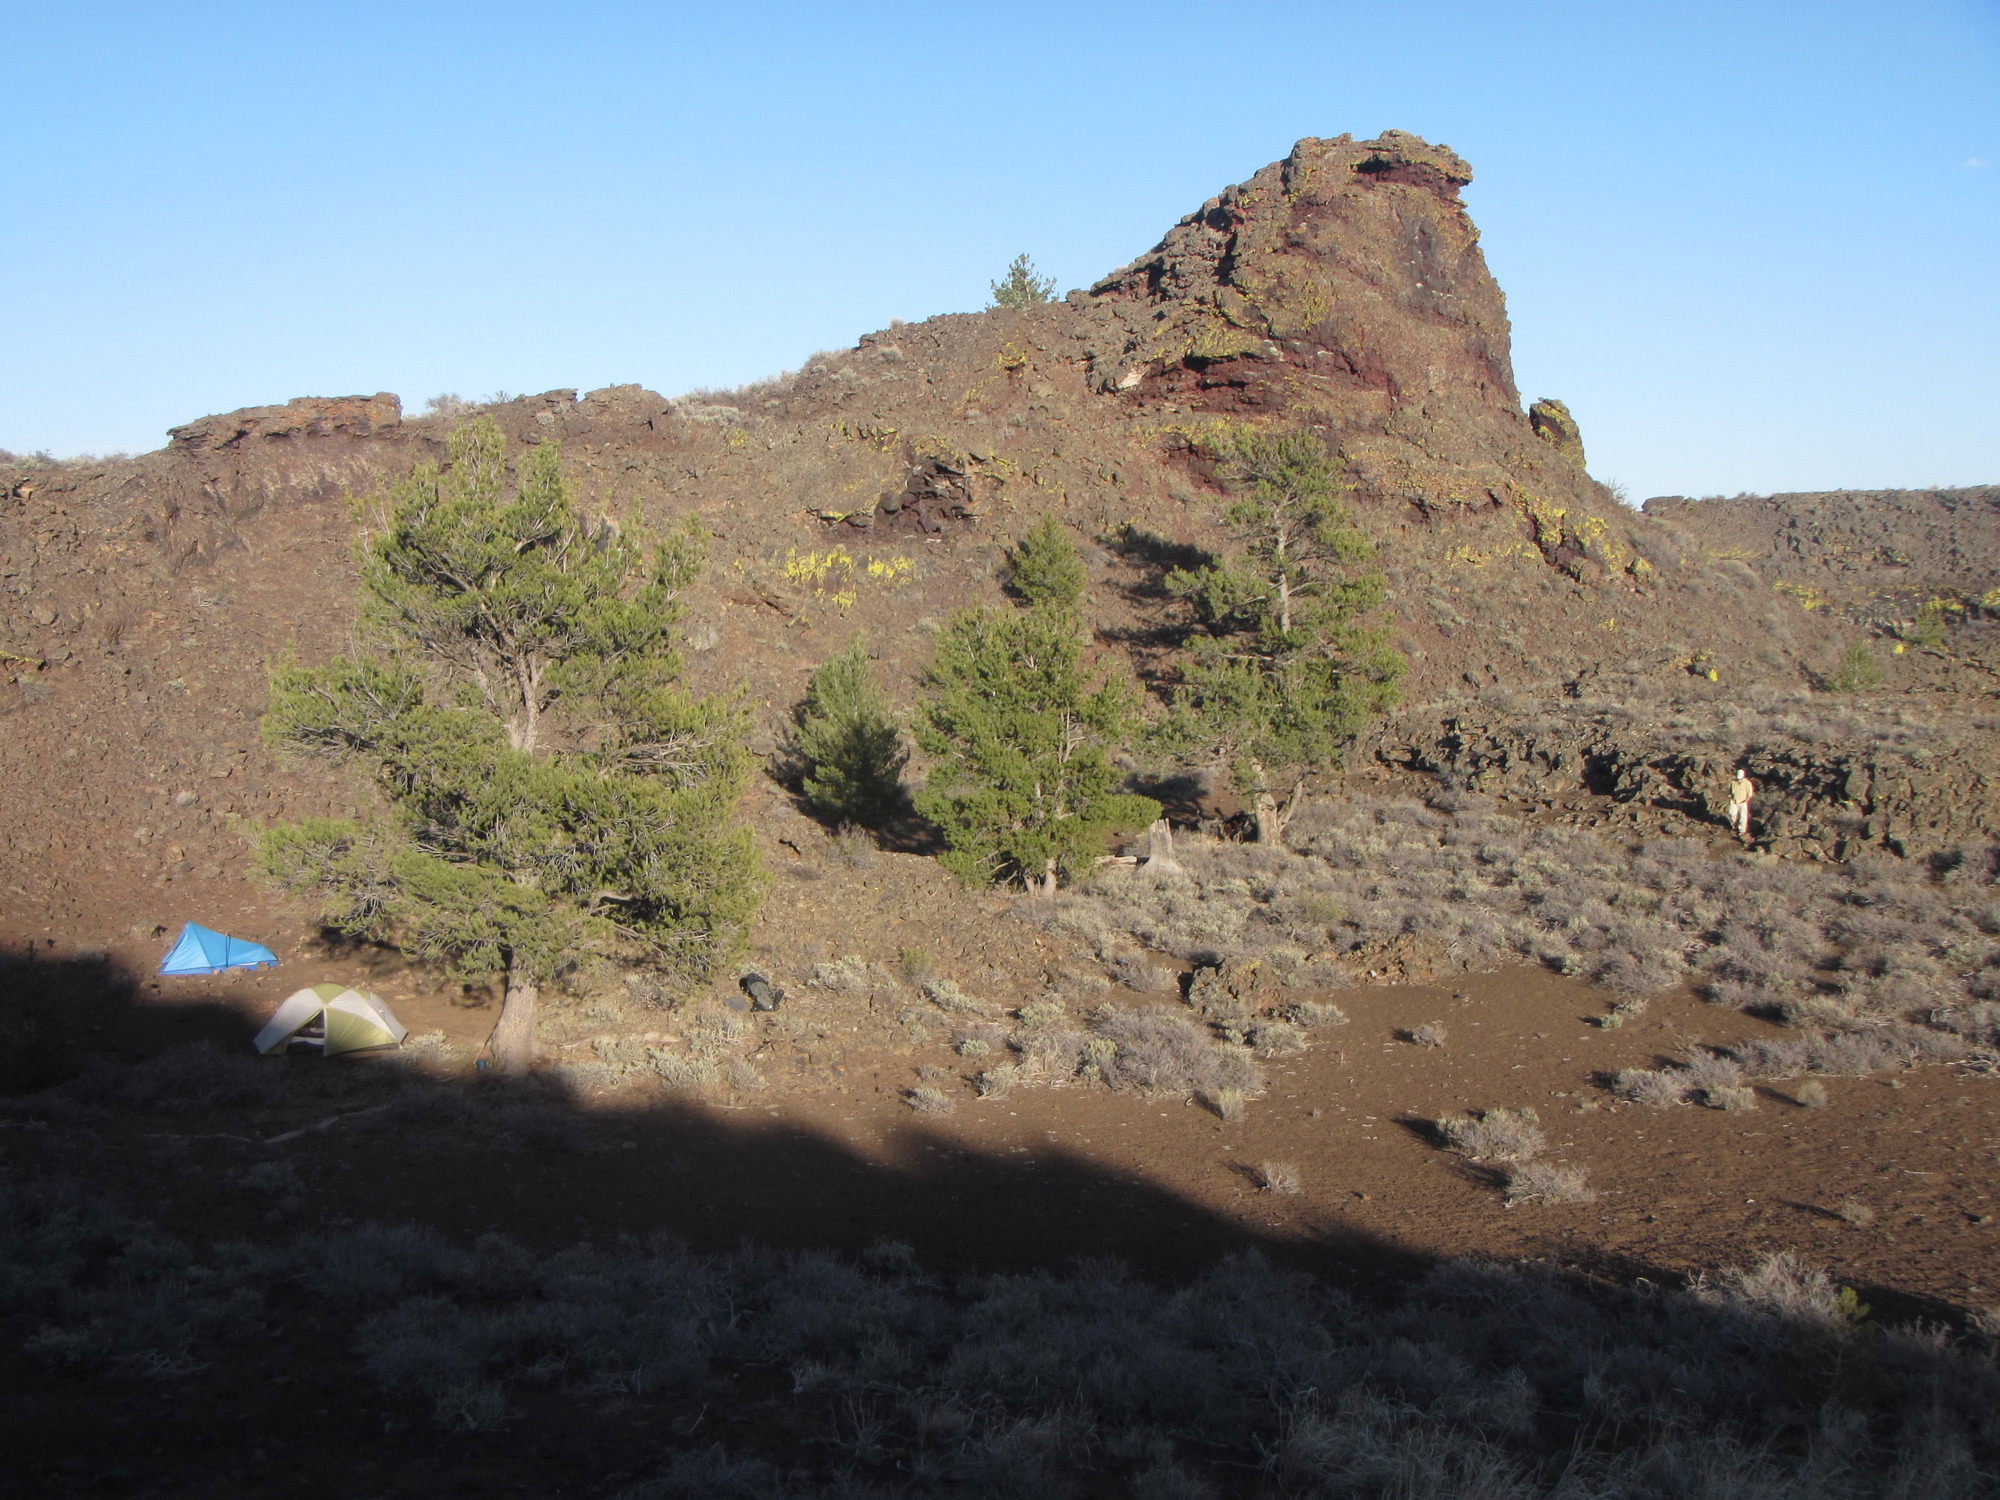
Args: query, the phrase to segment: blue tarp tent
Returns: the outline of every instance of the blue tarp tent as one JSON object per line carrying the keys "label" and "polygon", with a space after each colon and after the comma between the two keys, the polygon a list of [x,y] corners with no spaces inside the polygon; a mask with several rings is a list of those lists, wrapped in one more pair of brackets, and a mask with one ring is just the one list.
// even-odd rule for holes
{"label": "blue tarp tent", "polygon": [[277,965],[278,961],[273,951],[262,945],[222,934],[189,922],[161,965],[159,973],[163,975],[187,975],[215,973],[234,968],[252,968]]}

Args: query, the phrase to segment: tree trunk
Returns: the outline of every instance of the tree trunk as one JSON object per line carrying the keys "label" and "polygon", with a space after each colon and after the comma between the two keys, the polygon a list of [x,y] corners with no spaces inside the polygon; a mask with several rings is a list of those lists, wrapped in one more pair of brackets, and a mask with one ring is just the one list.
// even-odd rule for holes
{"label": "tree trunk", "polygon": [[1306,785],[1302,775],[1296,782],[1282,806],[1268,790],[1257,793],[1252,804],[1256,825],[1258,843],[1285,844],[1285,832],[1302,802]]}
{"label": "tree trunk", "polygon": [[500,1017],[491,1035],[489,1045],[501,1072],[515,1076],[526,1075],[533,1060],[535,1014],[539,993],[538,986],[519,979],[510,971]]}
{"label": "tree trunk", "polygon": [[1254,796],[1252,808],[1255,821],[1257,842],[1266,844],[1283,845],[1284,817],[1275,797],[1268,791],[1260,791]]}
{"label": "tree trunk", "polygon": [[1041,899],[1053,899],[1058,891],[1057,860],[1050,858],[1046,864],[1044,872],[1040,877],[1031,881],[1031,887]]}
{"label": "tree trunk", "polygon": [[1171,825],[1163,818],[1156,821],[1150,826],[1148,836],[1148,852],[1145,864],[1149,870],[1180,872],[1184,869],[1175,855]]}

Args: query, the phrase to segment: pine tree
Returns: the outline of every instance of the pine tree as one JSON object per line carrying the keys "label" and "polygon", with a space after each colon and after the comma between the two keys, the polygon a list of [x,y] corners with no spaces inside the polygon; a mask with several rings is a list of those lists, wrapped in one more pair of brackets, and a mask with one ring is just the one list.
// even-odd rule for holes
{"label": "pine tree", "polygon": [[1280,842],[1311,774],[1332,765],[1360,728],[1398,702],[1405,661],[1364,618],[1385,597],[1372,546],[1338,503],[1339,473],[1323,441],[1308,432],[1271,434],[1245,429],[1220,443],[1221,471],[1240,495],[1223,517],[1239,543],[1236,553],[1196,570],[1174,570],[1166,580],[1170,591],[1190,602],[1198,631],[1155,740],[1181,758],[1214,760],[1230,766],[1234,787],[1253,807],[1260,841]]}
{"label": "pine tree", "polygon": [[1867,691],[1880,687],[1887,678],[1878,660],[1865,642],[1857,641],[1844,653],[1827,683],[1829,689],[1836,692],[1856,692]]}
{"label": "pine tree", "polygon": [[[936,760],[916,808],[941,828],[948,847],[943,863],[969,885],[1018,879],[1042,896],[1054,896],[1060,875],[1073,877],[1095,866],[1109,833],[1148,826],[1160,813],[1156,801],[1118,791],[1125,778],[1111,755],[1137,725],[1137,689],[1122,671],[1106,670],[1094,687],[1083,659],[1079,585],[1071,595],[1059,587],[1041,603],[1009,610],[969,609],[953,615],[940,637],[914,730],[919,746]],[[1040,529],[1042,540],[1016,554],[1039,557],[1053,578],[1080,576],[1082,565],[1062,532]],[[1052,540],[1067,550],[1073,570],[1053,555]]]}
{"label": "pine tree", "polygon": [[356,764],[372,774],[392,813],[372,823],[316,818],[268,831],[258,861],[267,879],[318,901],[325,923],[467,977],[505,976],[506,998],[491,1046],[505,1070],[521,1072],[530,1062],[539,987],[593,957],[645,962],[689,979],[705,975],[730,954],[759,899],[760,880],[746,830],[728,825],[749,774],[742,715],[735,705],[682,692],[671,637],[679,593],[698,574],[701,544],[692,529],[655,546],[585,522],[574,506],[553,444],[530,450],[509,495],[503,434],[489,417],[454,431],[445,468],[427,464],[363,506],[364,635],[371,649],[309,668],[287,661],[274,670],[263,738],[276,749]]}
{"label": "pine tree", "polygon": [[1074,611],[1082,607],[1088,584],[1088,570],[1063,524],[1047,514],[1032,527],[1010,553],[1010,590],[1031,607],[1046,607]]}
{"label": "pine tree", "polygon": [[1030,257],[1024,253],[1012,261],[1003,280],[989,283],[992,295],[991,307],[1021,310],[1054,301],[1055,279],[1038,277]]}
{"label": "pine tree", "polygon": [[800,715],[793,748],[804,765],[803,790],[816,811],[834,823],[881,829],[902,811],[904,800],[901,776],[908,759],[900,726],[876,677],[865,642],[857,637],[846,650],[828,660],[813,675]]}

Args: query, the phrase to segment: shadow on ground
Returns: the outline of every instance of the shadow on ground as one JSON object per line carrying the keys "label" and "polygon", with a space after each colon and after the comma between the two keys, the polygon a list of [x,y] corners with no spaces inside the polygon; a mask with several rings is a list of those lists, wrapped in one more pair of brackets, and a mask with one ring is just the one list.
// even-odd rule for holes
{"label": "shadow on ground", "polygon": [[[214,1183],[280,1158],[299,1171],[309,1212],[318,1218],[421,1223],[448,1233],[502,1232],[536,1245],[666,1232],[702,1248],[724,1248],[748,1239],[775,1246],[860,1250],[885,1239],[910,1244],[922,1262],[943,1271],[1058,1266],[1078,1257],[1115,1257],[1150,1275],[1181,1276],[1253,1247],[1324,1274],[1370,1280],[1418,1273],[1427,1262],[1379,1238],[1327,1223],[1312,1241],[1264,1236],[1150,1183],[1051,1146],[1006,1153],[981,1152],[912,1118],[900,1128],[842,1139],[767,1115],[754,1094],[731,1108],[662,1093],[643,1106],[583,1099],[553,1075],[515,1082],[487,1072],[432,1072],[394,1053],[257,1058],[251,1050],[252,1021],[224,998],[144,1004],[138,978],[101,961],[26,959],[12,953],[0,975],[32,974],[40,992],[60,995],[73,1015],[82,1068],[67,1083],[10,1100],[12,1155],[29,1154],[33,1137],[129,1206],[190,1233],[259,1233],[264,1207]],[[193,1153],[214,1164],[206,1173],[159,1175],[153,1160],[162,1150]],[[93,1139],[109,1150],[63,1152]]]}
{"label": "shadow on ground", "polygon": [[[920,1125],[845,1140],[744,1110],[676,1102],[594,1107],[555,1082],[429,1072],[398,1055],[253,1057],[248,1018],[224,996],[166,1007],[141,1003],[141,980],[106,963],[13,955],[0,964],[0,1011],[69,1012],[84,1046],[75,1077],[7,1100],[0,1117],[1,1380],[13,1394],[0,1417],[1,1493],[250,1496],[619,1495],[647,1475],[668,1477],[639,1495],[1127,1494],[1148,1453],[1175,1453],[1200,1494],[1257,1495],[1295,1414],[1363,1386],[1445,1416],[1478,1390],[1465,1452],[1497,1454],[1476,1404],[1540,1386],[1541,1416],[1512,1432],[1520,1464],[1561,1453],[1591,1417],[1582,1369],[1621,1340],[1663,1340],[1658,1360],[1714,1364],[1688,1386],[1715,1411],[1753,1410],[1790,1444],[1826,1399],[1892,1415],[1911,1391],[1952,1391],[1951,1353],[1922,1341],[1865,1339],[1791,1290],[1769,1309],[1685,1300],[1666,1318],[1650,1299],[1679,1279],[1637,1258],[1586,1265],[1569,1281],[1498,1267],[1444,1268],[1392,1241],[1332,1222],[1280,1239],[1058,1148],[982,1153]],[[616,1281],[666,1255],[659,1296],[720,1276],[700,1326],[663,1323],[649,1359],[686,1337],[696,1373],[654,1389],[606,1354],[657,1306],[649,1284],[620,1302]],[[717,1330],[776,1319],[770,1286],[822,1277],[830,1342],[818,1351],[786,1330],[814,1322],[809,1295],[766,1332],[792,1354],[746,1355]],[[1863,1286],[1877,1319],[1941,1321],[1949,1310]],[[451,1360],[493,1359],[507,1339],[505,1388],[452,1384]],[[835,1250],[865,1274],[767,1254]],[[137,1362],[117,1350],[168,1347],[185,1357]],[[1012,1288],[967,1277],[1002,1271],[1035,1273]],[[812,1375],[852,1356],[877,1374]],[[418,1235],[369,1234],[366,1224],[422,1226]],[[783,1480],[788,1466],[840,1481]],[[725,1448],[736,1470],[700,1469]],[[662,1236],[697,1253],[647,1249]],[[910,1479],[921,1457],[937,1484]]]}

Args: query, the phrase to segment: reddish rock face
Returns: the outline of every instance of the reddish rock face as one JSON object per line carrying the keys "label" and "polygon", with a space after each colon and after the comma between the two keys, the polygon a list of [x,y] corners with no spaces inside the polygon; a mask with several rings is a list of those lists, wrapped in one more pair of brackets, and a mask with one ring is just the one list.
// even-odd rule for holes
{"label": "reddish rock face", "polygon": [[1509,333],[1503,298],[1485,265],[1475,230],[1457,195],[1472,173],[1458,156],[1398,131],[1371,142],[1306,140],[1241,186],[1232,187],[1175,226],[1154,251],[1092,287],[1090,298],[1119,309],[1121,321],[1143,333],[1124,353],[1158,367],[1154,379],[1169,390],[1215,394],[1207,404],[1304,408],[1340,425],[1382,420],[1394,402],[1440,396],[1509,411],[1519,406],[1509,368]]}
{"label": "reddish rock face", "polygon": [[1096,326],[1090,354],[1096,385],[1144,401],[1170,401],[1200,412],[1280,419],[1315,427],[1348,456],[1364,498],[1407,500],[1427,509],[1446,504],[1490,505],[1533,497],[1568,507],[1601,499],[1571,456],[1533,446],[1510,369],[1510,333],[1503,295],[1485,265],[1475,228],[1458,196],[1472,172],[1458,155],[1400,131],[1369,141],[1311,139],[1178,223],[1152,252],[1099,282],[1077,302]]}
{"label": "reddish rock face", "polygon": [[230,544],[234,522],[270,504],[288,505],[332,499],[373,482],[380,464],[393,452],[403,431],[400,399],[392,393],[371,396],[311,397],[209,417],[170,430],[169,447],[140,461],[152,470],[150,487],[158,497],[158,509],[149,533],[165,543],[170,556],[195,557]]}
{"label": "reddish rock face", "polygon": [[187,451],[245,450],[269,442],[283,443],[315,438],[364,438],[392,433],[401,425],[401,404],[395,394],[379,393],[371,397],[296,398],[283,405],[252,408],[204,419],[170,430],[171,448]]}

